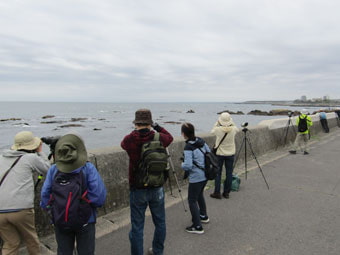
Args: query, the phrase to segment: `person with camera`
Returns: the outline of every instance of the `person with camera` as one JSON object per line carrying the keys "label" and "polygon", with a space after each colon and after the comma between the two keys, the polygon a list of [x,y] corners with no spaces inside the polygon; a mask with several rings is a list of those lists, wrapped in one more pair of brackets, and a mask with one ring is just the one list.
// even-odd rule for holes
{"label": "person with camera", "polygon": [[[229,194],[231,190],[234,159],[234,156],[236,151],[235,140],[235,136],[238,131],[238,129],[231,118],[229,113],[223,112],[219,117],[217,121],[211,131],[216,137],[214,148],[215,148],[217,157],[218,157],[219,171],[217,176],[215,180],[215,185],[214,192],[209,196],[213,198],[220,199],[223,197],[227,199],[229,198]],[[223,187],[223,191],[222,196],[220,190],[221,186],[221,180],[223,165],[225,166],[226,172],[226,176]]]}
{"label": "person with camera", "polygon": [[40,174],[45,175],[50,167],[50,163],[46,156],[42,151],[42,142],[40,138],[34,136],[32,132],[27,131],[23,131],[16,134],[14,140],[14,144],[10,150],[5,150],[0,158],[0,236],[4,243],[2,249],[2,255],[13,254],[18,254],[21,241],[23,239],[29,254],[34,255],[40,254],[39,240],[37,234],[35,226],[34,197],[34,182],[32,172],[36,171]]}
{"label": "person with camera", "polygon": [[181,166],[184,171],[188,174],[189,181],[188,194],[188,201],[191,214],[192,218],[192,225],[186,228],[187,233],[203,234],[204,230],[201,223],[209,223],[209,218],[207,214],[207,210],[205,201],[204,196],[204,189],[207,183],[207,179],[204,171],[205,161],[204,152],[211,152],[209,147],[202,138],[195,136],[195,130],[194,126],[190,123],[184,123],[181,128],[181,133],[186,142],[183,154],[184,154],[183,161]]}
{"label": "person with camera", "polygon": [[[148,251],[148,254],[153,254],[162,255],[163,253],[166,234],[165,211],[163,181],[156,185],[152,185],[144,182],[147,173],[143,169],[143,164],[140,164],[145,160],[142,156],[142,150],[145,146],[144,145],[154,141],[156,137],[164,148],[168,147],[173,140],[172,135],[164,128],[153,122],[150,109],[140,109],[135,112],[135,119],[133,122],[136,128],[131,133],[125,136],[121,143],[121,147],[126,151],[129,157],[129,171],[130,201],[131,227],[129,235],[132,255],[144,255],[143,240],[143,234],[146,208],[149,206],[155,228],[152,246]],[[165,171],[167,167],[167,154],[166,156],[166,164],[163,170]],[[156,134],[151,128],[158,132]]]}
{"label": "person with camera", "polygon": [[59,139],[55,145],[54,158],[55,163],[50,168],[41,191],[41,201],[40,206],[50,214],[52,222],[54,226],[56,240],[58,245],[57,252],[58,255],[72,255],[75,248],[75,241],[77,245],[77,251],[79,255],[95,255],[95,238],[96,208],[100,207],[105,203],[106,197],[106,189],[98,171],[92,163],[87,161],[88,157],[85,145],[83,139],[79,136],[75,134],[66,134]]}

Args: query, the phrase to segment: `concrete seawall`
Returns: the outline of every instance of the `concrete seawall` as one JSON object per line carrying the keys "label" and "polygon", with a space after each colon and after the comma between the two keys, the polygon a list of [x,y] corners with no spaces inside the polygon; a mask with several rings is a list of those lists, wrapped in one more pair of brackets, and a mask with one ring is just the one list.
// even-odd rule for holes
{"label": "concrete seawall", "polygon": [[[129,202],[128,167],[128,156],[120,147],[116,146],[89,151],[90,160],[97,168],[106,186],[108,192],[106,202],[104,206],[98,210],[98,215],[101,216],[123,208],[128,206]],[[246,134],[250,141],[255,155],[260,156],[266,153],[289,145],[294,141],[296,133],[296,126],[288,125],[288,118],[281,119],[261,121],[258,126],[249,126]],[[174,141],[169,147],[170,154],[181,186],[184,184],[182,179],[183,173],[180,167],[180,161],[185,143],[183,139],[178,137]],[[53,232],[47,216],[39,207],[40,191],[42,185],[39,185],[36,195],[36,223],[39,236],[45,236]],[[311,135],[315,137],[318,133],[323,132],[318,116],[312,114],[313,125],[311,129]],[[328,124],[330,129],[339,125],[334,113],[327,114],[328,120]],[[238,153],[244,138],[245,133],[240,130],[236,136],[236,149]],[[212,147],[215,139],[211,134],[196,134],[201,137]],[[244,153],[240,153],[238,158],[237,165],[244,163]],[[173,187],[176,186],[173,174],[170,174],[170,179]],[[296,117],[292,119],[292,123],[295,124]]]}

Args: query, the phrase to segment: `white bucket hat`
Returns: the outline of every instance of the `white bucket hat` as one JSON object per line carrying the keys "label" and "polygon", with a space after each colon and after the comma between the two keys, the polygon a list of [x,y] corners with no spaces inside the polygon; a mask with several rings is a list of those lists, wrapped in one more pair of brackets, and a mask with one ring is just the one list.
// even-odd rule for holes
{"label": "white bucket hat", "polygon": [[41,142],[41,139],[38,137],[34,137],[33,133],[29,131],[23,131],[16,134],[14,140],[14,145],[12,145],[11,149],[14,150],[34,150],[38,148]]}
{"label": "white bucket hat", "polygon": [[223,112],[220,116],[218,120],[219,123],[223,126],[229,126],[233,124],[233,121],[228,112]]}

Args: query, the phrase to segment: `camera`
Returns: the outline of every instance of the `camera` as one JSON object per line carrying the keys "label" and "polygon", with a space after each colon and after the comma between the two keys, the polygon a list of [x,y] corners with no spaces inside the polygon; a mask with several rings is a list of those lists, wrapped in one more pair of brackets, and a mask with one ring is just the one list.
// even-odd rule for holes
{"label": "camera", "polygon": [[47,137],[43,137],[41,138],[42,142],[43,142],[48,145],[49,145],[50,149],[50,153],[48,157],[48,159],[51,159],[52,155],[54,158],[55,148],[56,144],[58,140],[59,140],[61,136],[49,136]]}
{"label": "camera", "polygon": [[248,126],[248,122],[245,122],[241,124],[241,127],[247,127]]}
{"label": "camera", "polygon": [[293,112],[289,111],[288,112],[288,117],[292,117],[293,116]]}

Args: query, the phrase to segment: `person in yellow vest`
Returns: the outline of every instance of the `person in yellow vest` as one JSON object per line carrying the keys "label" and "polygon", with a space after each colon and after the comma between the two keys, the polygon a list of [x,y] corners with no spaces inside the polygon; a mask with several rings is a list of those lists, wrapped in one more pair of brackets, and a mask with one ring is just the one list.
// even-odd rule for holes
{"label": "person in yellow vest", "polygon": [[304,156],[305,155],[309,154],[308,149],[308,143],[310,132],[310,128],[313,124],[311,117],[307,115],[308,113],[307,109],[303,109],[300,114],[296,121],[296,124],[298,128],[298,132],[294,143],[294,149],[289,151],[292,154],[296,154],[298,148],[299,149],[304,152]]}

